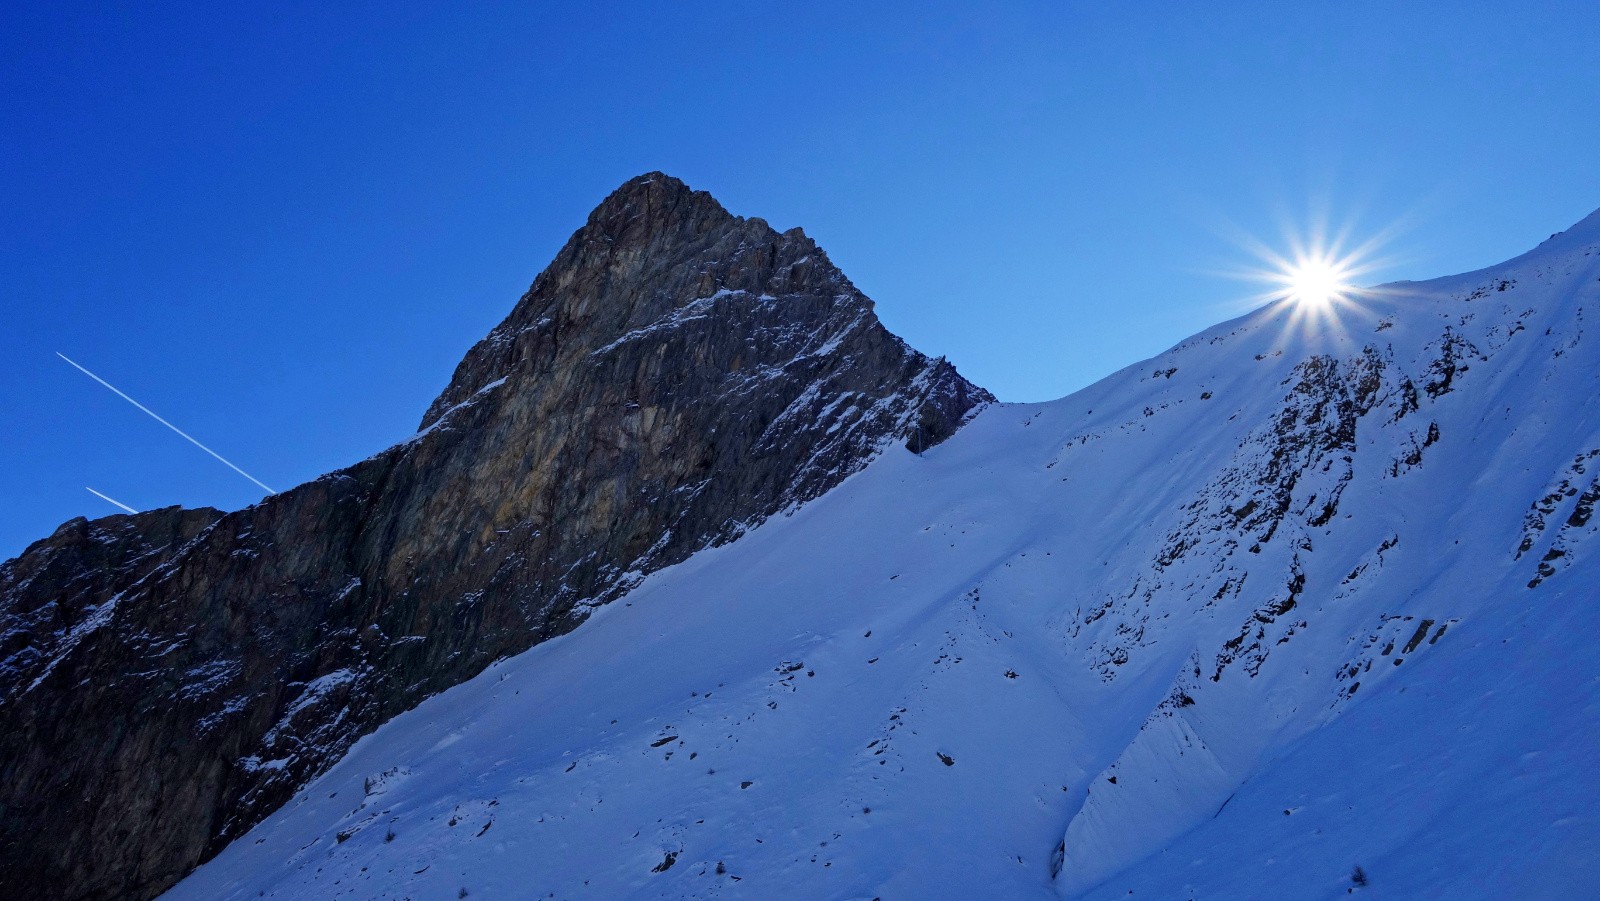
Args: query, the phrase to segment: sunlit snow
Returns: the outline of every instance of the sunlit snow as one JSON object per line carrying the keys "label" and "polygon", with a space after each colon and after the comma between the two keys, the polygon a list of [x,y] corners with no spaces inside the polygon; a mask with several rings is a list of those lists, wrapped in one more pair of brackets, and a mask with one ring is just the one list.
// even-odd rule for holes
{"label": "sunlit snow", "polygon": [[283,808],[170,892],[166,898],[760,898],[1328,897],[1593,896],[1600,888],[1600,598],[1593,496],[1600,467],[1599,219],[1593,217],[1530,254],[1496,269],[1388,289],[1347,311],[1340,331],[1289,330],[1291,303],[1271,304],[1058,402],[991,407],[946,443],[918,457],[897,446],[823,498],[651,577],[573,633],[541,645],[389,722]]}

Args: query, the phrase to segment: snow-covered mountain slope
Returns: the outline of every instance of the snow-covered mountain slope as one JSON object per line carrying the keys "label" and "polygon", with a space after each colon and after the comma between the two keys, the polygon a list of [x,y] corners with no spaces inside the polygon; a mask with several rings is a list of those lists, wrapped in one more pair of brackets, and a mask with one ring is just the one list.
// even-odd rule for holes
{"label": "snow-covered mountain slope", "polygon": [[1600,399],[1600,342],[1586,321],[1600,313],[1600,213],[1515,261],[1477,273],[1377,290],[1319,324],[1283,302],[1222,325],[1060,402],[989,407],[952,439],[918,457],[898,447],[801,510],[656,574],[577,630],[500,664],[384,725],[291,802],[167,894],[167,898],[674,898],[1269,897],[1570,896],[1600,893],[1600,776],[1590,760],[1600,741]]}

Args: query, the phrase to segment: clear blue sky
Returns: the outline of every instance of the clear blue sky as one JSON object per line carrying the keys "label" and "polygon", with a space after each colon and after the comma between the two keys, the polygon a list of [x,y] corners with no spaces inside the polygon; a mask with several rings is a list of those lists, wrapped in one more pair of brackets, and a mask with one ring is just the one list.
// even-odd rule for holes
{"label": "clear blue sky", "polygon": [[940,3],[464,4],[136,4],[8,3],[0,13],[0,299],[0,558],[73,516],[115,513],[84,485],[142,509],[176,503],[239,508],[261,491],[60,361],[64,351],[279,490],[369,455],[408,435],[467,347],[495,324],[593,206],[627,177],[660,168],[714,194],[734,212],[806,229],[871,297],[890,328],[1011,401],[1058,397],[1232,315],[1255,287],[1216,273],[1252,264],[1239,235],[1277,247],[1319,214],[1364,236],[1399,224],[1376,282],[1478,268],[1519,253],[1600,205],[1600,13],[1589,3]]}

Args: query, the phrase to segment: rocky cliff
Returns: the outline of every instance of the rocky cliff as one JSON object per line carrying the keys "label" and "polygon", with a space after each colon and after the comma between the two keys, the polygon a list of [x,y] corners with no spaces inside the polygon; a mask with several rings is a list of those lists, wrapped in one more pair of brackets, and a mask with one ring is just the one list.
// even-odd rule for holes
{"label": "rocky cliff", "polygon": [[578,626],[595,607],[622,596],[645,575],[826,492],[894,441],[918,451],[949,436],[991,396],[884,330],[867,300],[799,229],[778,233],[761,220],[740,218],[673,178],[655,172],[626,183],[593,212],[501,325],[470,351],[409,442],[238,512],[172,509],[68,523],[0,569],[0,897],[151,898],[275,809],[375,726],[502,658]]}

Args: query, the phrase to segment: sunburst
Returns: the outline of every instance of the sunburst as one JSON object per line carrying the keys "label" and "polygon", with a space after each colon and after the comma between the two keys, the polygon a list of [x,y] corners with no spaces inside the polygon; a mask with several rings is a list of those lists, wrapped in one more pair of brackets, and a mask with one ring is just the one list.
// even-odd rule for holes
{"label": "sunburst", "polygon": [[1282,273],[1283,285],[1289,300],[1313,310],[1324,310],[1347,298],[1355,289],[1350,268],[1353,262],[1328,256],[1309,256],[1298,259]]}
{"label": "sunburst", "polygon": [[1278,311],[1285,333],[1296,333],[1307,339],[1345,339],[1350,323],[1362,314],[1381,290],[1362,286],[1362,282],[1394,261],[1378,257],[1378,251],[1393,238],[1393,228],[1383,230],[1360,242],[1351,239],[1352,229],[1329,230],[1324,218],[1313,216],[1310,227],[1298,233],[1287,226],[1276,249],[1257,237],[1237,236],[1242,246],[1260,261],[1257,266],[1233,270],[1229,275],[1263,286],[1264,290],[1238,302],[1247,308],[1263,304]]}

